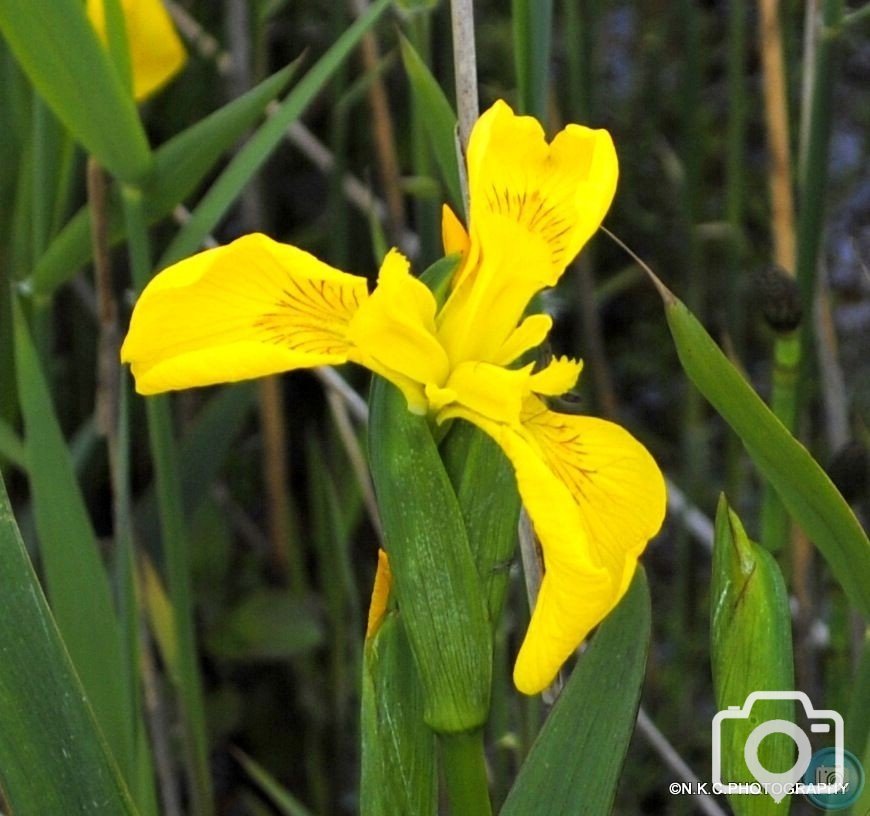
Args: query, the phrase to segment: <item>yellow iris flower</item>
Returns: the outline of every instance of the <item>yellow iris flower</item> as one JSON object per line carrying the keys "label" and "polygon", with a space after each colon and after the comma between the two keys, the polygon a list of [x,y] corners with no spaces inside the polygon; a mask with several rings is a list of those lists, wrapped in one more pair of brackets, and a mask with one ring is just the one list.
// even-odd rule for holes
{"label": "yellow iris flower", "polygon": [[553,321],[546,315],[523,316],[533,295],[556,284],[566,267],[600,225],[614,195],[619,167],[609,133],[570,124],[548,144],[536,119],[518,116],[501,100],[480,117],[471,135],[468,152],[470,231],[445,207],[443,226],[445,251],[463,253],[448,296],[440,310],[430,289],[410,274],[408,261],[395,249],[386,256],[371,295],[365,279],[333,269],[302,250],[255,234],[184,260],[157,275],[139,297],[122,350],[142,394],[244,379],[293,369],[355,361],[399,386],[412,412],[433,414],[437,422],[458,418],[474,423],[498,443],[515,469],[519,492],[541,544],[545,571],[537,602],[515,666],[514,682],[523,693],[537,693],[549,684],[565,660],[619,601],[633,577],[638,557],[663,520],[666,494],[662,475],[647,450],[620,426],[600,419],[552,412],[543,398],[563,394],[575,385],[582,363],[564,357],[539,370],[510,365],[545,339]]}
{"label": "yellow iris flower", "polygon": [[[121,7],[124,17],[130,55],[134,99],[139,102],[152,95],[180,71],[186,61],[186,52],[162,0],[121,0]],[[99,37],[105,43],[107,39],[104,4],[105,0],[87,0],[87,14]]]}

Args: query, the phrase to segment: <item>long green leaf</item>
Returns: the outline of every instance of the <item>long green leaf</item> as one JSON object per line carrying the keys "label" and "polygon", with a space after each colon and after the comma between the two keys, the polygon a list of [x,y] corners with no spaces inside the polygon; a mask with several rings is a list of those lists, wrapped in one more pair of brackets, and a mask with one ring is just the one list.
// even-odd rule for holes
{"label": "long green leaf", "polygon": [[697,388],[739,436],[753,461],[777,491],[790,514],[824,556],[833,574],[858,610],[870,617],[870,541],[848,504],[826,474],[802,444],[790,434],[718,347],[700,323],[682,302],[656,278],[655,282],[664,301],[667,320],[683,369]]}
{"label": "long green leaf", "polygon": [[[716,520],[711,589],[711,654],[714,685],[719,712],[733,706],[742,707],[750,693],[760,691],[792,691],[794,681],[790,612],[785,582],[773,556],[748,538],[738,517],[729,507],[723,495],[720,499]],[[721,720],[719,751],[714,753],[714,777],[718,761],[719,773],[714,781],[751,783],[756,780],[745,764],[743,747],[760,720],[782,719],[794,721],[794,700],[762,700],[752,707],[752,717]],[[794,740],[787,734],[776,732],[764,739],[757,751],[762,767],[775,772],[785,771],[794,764]],[[788,813],[789,797],[777,802],[769,796],[734,795],[729,797],[734,812],[740,816],[771,816]]]}
{"label": "long green leaf", "polygon": [[113,606],[108,578],[100,557],[96,540],[74,472],[70,455],[62,435],[34,346],[20,308],[16,307],[14,321],[16,372],[26,432],[26,450],[34,516],[52,609],[72,659],[106,739],[126,778],[132,769],[134,719],[125,687],[119,626]]}
{"label": "long green leaf", "polygon": [[405,69],[411,84],[411,89],[421,110],[426,112],[423,120],[429,141],[451,201],[456,212],[464,213],[464,206],[457,155],[456,134],[457,118],[441,87],[417,52],[406,38],[401,37],[402,55]]}
{"label": "long green leaf", "polygon": [[56,814],[90,816],[135,816],[136,811],[101,734],[29,560],[11,511],[4,484],[0,477],[0,584],[3,588],[3,613],[0,617],[0,642],[2,649],[0,669],[0,788],[12,812],[19,814]]}
{"label": "long green leaf", "polygon": [[621,769],[633,731],[645,668],[650,632],[650,599],[644,570],[639,567],[633,583],[625,597],[602,625],[578,663],[539,735],[501,811],[501,816],[574,816],[578,813],[606,814],[611,812]]}
{"label": "long green leaf", "polygon": [[35,87],[57,116],[81,144],[118,178],[128,182],[140,182],[151,168],[151,152],[132,97],[125,89],[113,67],[107,53],[85,15],[83,4],[78,0],[0,0],[0,29],[17,60]]}
{"label": "long green leaf", "polygon": [[296,120],[335,73],[363,36],[377,21],[390,5],[390,0],[378,0],[351,25],[290,93],[278,109],[237,154],[196,208],[191,219],[179,232],[164,254],[157,268],[163,268],[198,250],[204,239],[214,228],[253,176],[265,162],[283,138],[287,127]]}
{"label": "long green leaf", "polygon": [[[153,173],[143,188],[144,205],[149,223],[155,223],[170,214],[175,206],[193,192],[218,161],[259,118],[269,102],[278,96],[294,76],[299,64],[298,60],[271,76],[249,91],[188,128],[155,151]],[[90,209],[86,204],[68,223],[52,242],[37,263],[30,284],[36,295],[46,297],[60,285],[72,277],[92,256]],[[108,213],[110,239],[113,244],[122,241],[127,233],[118,193],[116,188],[111,198]]]}

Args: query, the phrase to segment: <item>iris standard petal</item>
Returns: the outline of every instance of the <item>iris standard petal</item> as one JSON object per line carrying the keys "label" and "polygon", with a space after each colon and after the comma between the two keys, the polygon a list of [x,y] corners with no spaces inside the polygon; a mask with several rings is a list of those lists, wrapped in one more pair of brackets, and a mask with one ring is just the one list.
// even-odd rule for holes
{"label": "iris standard petal", "polygon": [[[133,79],[133,94],[136,101],[141,101],[157,91],[182,69],[188,56],[162,0],[120,0],[125,21]],[[87,13],[101,39],[106,42],[104,0],[87,0]]]}
{"label": "iris standard petal", "polygon": [[471,261],[464,263],[452,293],[439,317],[439,330],[452,361],[464,359],[491,359],[517,324],[532,297],[542,289],[555,285],[567,266],[598,227],[614,196],[619,165],[609,133],[570,124],[548,145],[539,122],[530,117],[516,116],[507,104],[499,100],[478,121],[472,133],[468,151]]}
{"label": "iris standard petal", "polygon": [[246,235],[226,246],[200,253],[163,270],[145,287],[133,311],[129,331],[121,350],[122,361],[131,363],[138,393],[146,394],[262,376],[298,368],[346,362],[350,345],[346,335],[349,322],[368,296],[366,279],[338,271],[296,247],[280,244],[261,234]]}

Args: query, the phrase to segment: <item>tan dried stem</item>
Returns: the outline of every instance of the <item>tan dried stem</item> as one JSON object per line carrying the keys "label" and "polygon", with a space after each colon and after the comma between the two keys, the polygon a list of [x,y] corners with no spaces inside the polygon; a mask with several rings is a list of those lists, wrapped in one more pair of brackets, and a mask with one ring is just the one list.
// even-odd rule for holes
{"label": "tan dried stem", "polygon": [[760,0],[759,6],[764,108],[768,147],[769,166],[768,179],[771,203],[771,224],[773,239],[773,260],[791,276],[795,276],[796,264],[795,226],[792,169],[790,150],[787,93],[778,0]]}
{"label": "tan dried stem", "polygon": [[[405,220],[404,203],[401,188],[401,178],[397,155],[393,123],[387,91],[378,67],[381,59],[377,40],[373,31],[369,30],[363,37],[360,44],[363,67],[372,77],[368,90],[369,103],[372,114],[372,128],[379,171],[382,181],[387,208],[389,229],[393,243],[398,245],[405,230]],[[362,16],[369,7],[368,0],[350,0],[355,16]]]}
{"label": "tan dried stem", "polygon": [[479,110],[473,6],[473,0],[451,0],[451,17],[456,95],[460,141],[462,148],[466,149],[472,128],[479,115]]}

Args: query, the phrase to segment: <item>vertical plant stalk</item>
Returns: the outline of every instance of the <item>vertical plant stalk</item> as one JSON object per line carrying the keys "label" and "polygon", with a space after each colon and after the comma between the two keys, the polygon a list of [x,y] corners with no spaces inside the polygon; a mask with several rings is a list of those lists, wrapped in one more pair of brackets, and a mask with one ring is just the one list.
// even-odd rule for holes
{"label": "vertical plant stalk", "polygon": [[447,783],[451,816],[489,816],[492,812],[491,805],[487,791],[488,781],[483,749],[483,732],[479,730],[470,733],[448,734],[440,734],[438,739],[444,772]]}
{"label": "vertical plant stalk", "polygon": [[[732,0],[729,7],[728,36],[728,130],[726,160],[726,219],[729,226],[729,237],[727,263],[727,324],[737,360],[741,359],[745,341],[745,302],[743,298],[746,276],[744,266],[746,241],[743,228],[745,187],[746,133],[747,106],[746,101],[746,34],[747,12],[745,0]],[[742,474],[743,448],[737,436],[729,433],[726,445],[726,476],[727,492],[738,505],[742,489]]]}
{"label": "vertical plant stalk", "polygon": [[[368,31],[360,41],[361,57],[364,70],[373,74],[368,90],[369,103],[372,115],[372,127],[379,170],[384,188],[384,194],[387,207],[389,234],[393,243],[399,245],[405,230],[405,217],[393,123],[387,91],[378,69],[380,58],[378,43],[373,31]],[[357,17],[361,17],[367,10],[369,5],[368,0],[352,0],[353,11]]]}
{"label": "vertical plant stalk", "polygon": [[[789,134],[787,91],[778,0],[761,0],[759,7],[760,45],[762,59],[763,97],[769,161],[768,181],[771,206],[771,231],[773,242],[773,262],[792,277],[797,273],[792,168]],[[796,425],[797,374],[802,354],[799,334],[795,330],[781,333],[775,341],[771,403],[772,410],[789,430],[794,432]],[[787,544],[790,528],[786,512],[776,493],[768,483],[764,494],[761,541],[769,550],[779,551]],[[794,553],[796,563],[802,563],[806,560],[802,553]]]}
{"label": "vertical plant stalk", "polygon": [[479,108],[473,11],[473,0],[451,0],[451,17],[456,97],[460,142],[463,152],[467,147],[468,141],[474,124],[479,116]]}
{"label": "vertical plant stalk", "polygon": [[[797,361],[798,374],[793,397],[797,416],[808,378],[808,369],[812,361],[814,298],[817,292],[817,280],[824,228],[836,48],[843,21],[844,5],[842,0],[823,0],[822,17],[806,41],[814,56],[811,61],[813,72],[804,85],[811,95],[803,101],[808,111],[805,117],[806,129],[802,134],[797,235],[797,280],[806,316],[799,330],[798,347],[808,350]],[[799,531],[793,542],[792,583],[799,607],[795,643],[796,647],[798,680],[812,689],[816,673],[816,666],[808,631],[814,616],[812,592],[813,551],[805,535]]]}
{"label": "vertical plant stalk", "polygon": [[260,425],[263,438],[263,457],[262,468],[267,497],[270,567],[276,578],[287,578],[295,591],[302,591],[304,587],[302,556],[293,535],[290,523],[291,510],[288,497],[290,488],[288,474],[287,438],[280,376],[271,376],[259,380],[257,385]]}
{"label": "vertical plant stalk", "polygon": [[[680,186],[680,226],[684,241],[680,257],[686,271],[686,302],[690,310],[701,319],[707,310],[707,284],[698,229],[702,216],[702,175],[706,137],[702,117],[704,102],[701,85],[705,60],[701,35],[703,8],[693,0],[680,0],[673,8],[678,17],[675,22],[685,56],[681,64],[680,89],[681,96],[679,153],[683,169]],[[689,387],[684,397],[680,446],[682,460],[680,470],[685,489],[692,500],[701,504],[710,471],[706,404],[697,389]],[[697,593],[701,563],[698,552],[685,529],[680,529],[676,540],[677,562],[675,636],[682,659],[692,661],[699,623],[695,610],[698,604]],[[697,680],[691,673],[683,673],[677,679],[676,699],[692,699]],[[677,705],[672,713],[683,726],[687,725],[685,708]]]}
{"label": "vertical plant stalk", "polygon": [[[134,565],[135,559],[132,526],[129,447],[129,409],[122,388],[126,386],[120,367],[119,357],[120,335],[117,303],[114,292],[111,264],[107,202],[107,180],[104,170],[92,155],[87,161],[86,184],[91,216],[91,236],[93,248],[96,306],[98,326],[97,373],[95,408],[97,430],[106,440],[110,481],[115,572],[124,651],[128,715],[133,722],[139,723],[141,710],[141,687],[139,671],[141,649],[140,636],[140,613],[135,584]],[[129,781],[131,792],[141,807],[147,800],[150,793],[138,786],[153,787],[150,769],[144,782],[131,774]]]}
{"label": "vertical plant stalk", "polygon": [[759,3],[764,111],[767,136],[769,170],[768,177],[771,206],[771,226],[773,241],[773,260],[790,275],[795,275],[796,261],[793,191],[791,153],[789,143],[789,127],[786,80],[778,0],[763,0]]}
{"label": "vertical plant stalk", "polygon": [[[301,559],[291,538],[286,429],[284,422],[280,377],[261,378],[257,383],[260,426],[263,438],[262,455],[262,475],[265,488],[268,528],[270,568],[276,578],[283,579],[290,575],[292,580],[298,580]],[[227,75],[228,92],[231,98],[236,98],[250,90],[255,80],[253,64],[263,62],[258,56],[263,49],[259,33],[252,30],[249,5],[245,0],[226,0],[227,38],[230,50]],[[246,232],[267,229],[263,197],[263,178],[258,174],[246,188],[241,198],[241,215]]]}
{"label": "vertical plant stalk", "polygon": [[142,684],[148,728],[153,754],[163,816],[182,816],[183,812],[176,784],[169,733],[169,720],[159,689],[156,669],[150,647],[146,645],[141,652],[141,664]]}
{"label": "vertical plant stalk", "polygon": [[117,429],[119,370],[118,356],[119,340],[117,309],[113,294],[108,229],[107,206],[107,186],[104,172],[94,157],[89,157],[87,163],[87,188],[91,217],[91,238],[93,246],[95,288],[99,331],[97,368],[96,419],[98,431],[106,437],[109,450],[110,466],[114,473],[117,454]]}
{"label": "vertical plant stalk", "polygon": [[[170,598],[174,609],[175,635],[177,640],[180,711],[191,801],[191,813],[195,816],[212,816],[214,808],[210,778],[204,708],[195,639],[190,582],[187,534],[181,499],[181,489],[168,400],[164,395],[146,400],[148,426]],[[146,220],[140,190],[123,185],[122,197],[133,281],[137,290],[144,288],[151,274],[151,258]]]}

